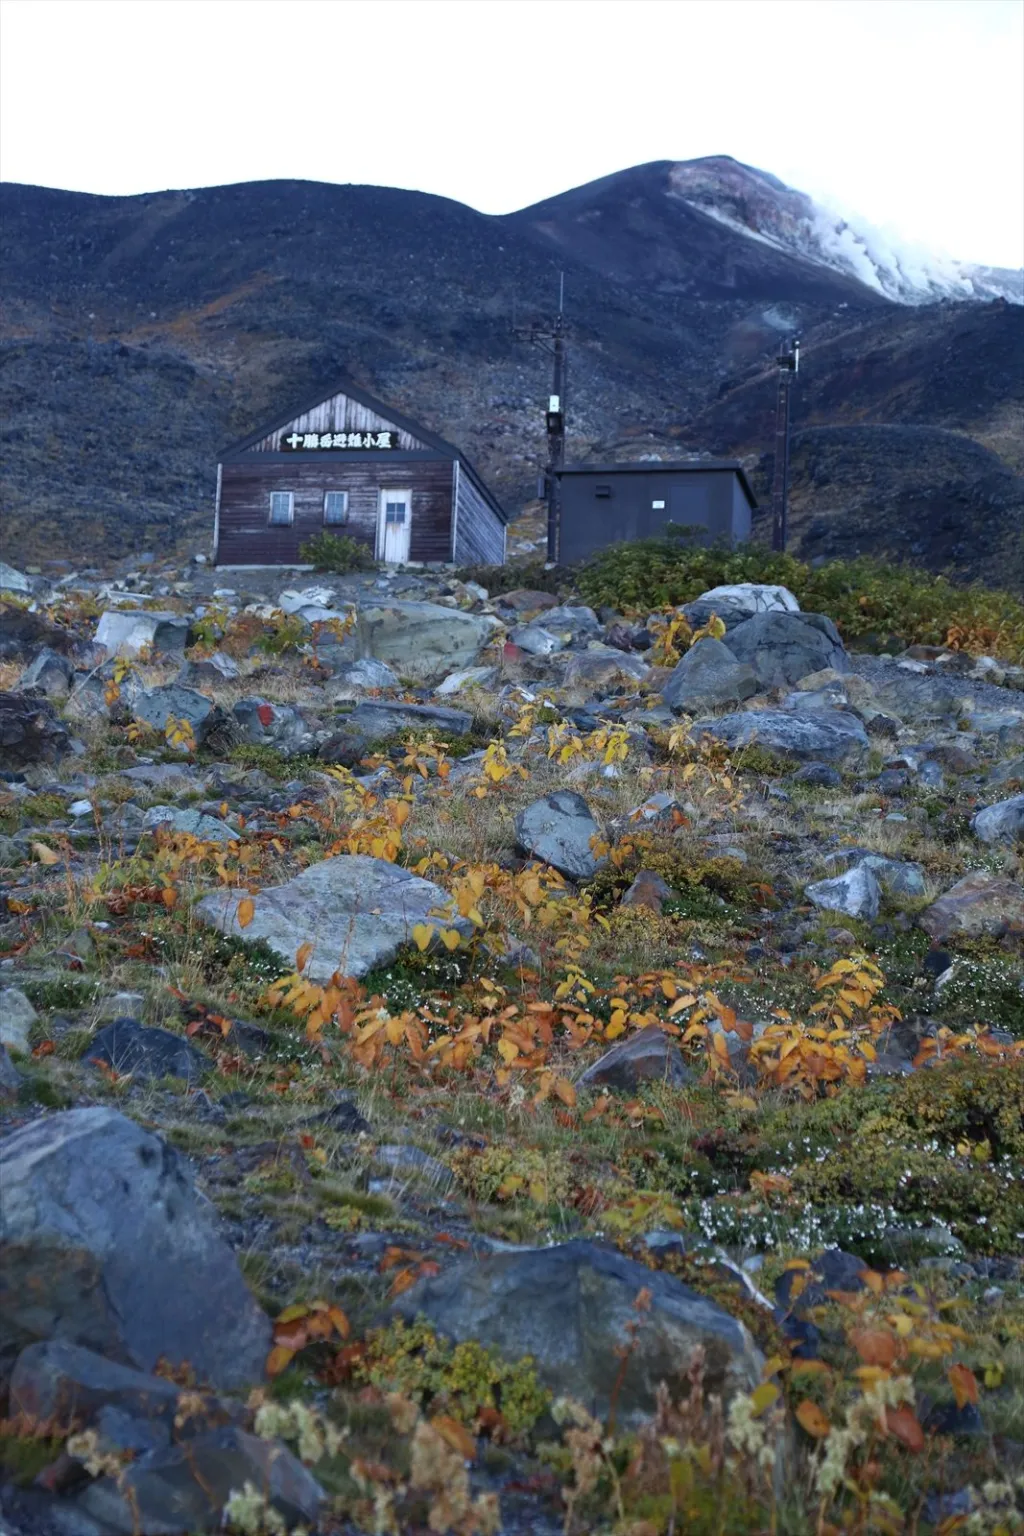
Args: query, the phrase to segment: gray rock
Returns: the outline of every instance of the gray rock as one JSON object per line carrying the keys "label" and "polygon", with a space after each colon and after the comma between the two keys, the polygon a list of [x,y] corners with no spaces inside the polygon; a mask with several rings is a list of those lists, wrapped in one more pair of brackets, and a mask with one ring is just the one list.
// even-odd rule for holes
{"label": "gray rock", "polygon": [[48,700],[34,698],[11,692],[0,692],[0,769],[21,769],[37,763],[56,763],[70,751],[71,745],[68,731]]}
{"label": "gray rock", "polygon": [[314,754],[329,734],[320,721],[307,716],[303,711],[294,706],[271,702],[258,695],[239,700],[233,707],[234,722],[243,742],[254,745],[271,747],[285,757]]}
{"label": "gray rock", "polygon": [[232,1252],[219,1234],[213,1207],[197,1198],[187,1166],[168,1144],[109,1107],[75,1109],[30,1122],[0,1142],[0,1235],[6,1251],[0,1282],[0,1361],[10,1361],[28,1344],[53,1338],[77,1344],[143,1371],[151,1371],[161,1357],[176,1365],[188,1360],[199,1379],[220,1388],[244,1387],[261,1379],[271,1340],[271,1325],[249,1293]]}
{"label": "gray rock", "polygon": [[1024,756],[1019,756],[1000,763],[991,769],[986,776],[987,783],[997,786],[1018,781],[1024,782]]}
{"label": "gray rock", "polygon": [[0,1043],[23,1054],[29,1051],[29,1032],[39,1015],[26,995],[18,987],[7,987],[0,990]]}
{"label": "gray rock", "polygon": [[413,1145],[403,1144],[377,1146],[372,1159],[388,1171],[387,1181],[374,1181],[380,1184],[385,1183],[391,1188],[414,1182],[424,1183],[443,1195],[450,1189],[454,1182],[454,1174],[446,1165]]}
{"label": "gray rock", "polygon": [[233,1492],[241,1492],[247,1483],[259,1489],[283,1522],[282,1529],[307,1528],[315,1522],[325,1496],[317,1480],[280,1442],[265,1440],[233,1426],[196,1435],[183,1443],[147,1453],[131,1462],[119,1480],[101,1476],[74,1499],[74,1507],[96,1520],[113,1536],[183,1536],[187,1533],[223,1530],[223,1510]]}
{"label": "gray rock", "polygon": [[583,879],[592,878],[603,861],[595,857],[590,841],[599,835],[599,828],[586,802],[581,795],[570,791],[557,791],[535,802],[515,817],[515,833],[518,846],[570,878]]}
{"label": "gray rock", "polygon": [[625,652],[612,647],[592,645],[584,651],[575,653],[569,658],[564,677],[566,687],[583,687],[605,689],[628,687],[632,693],[635,683],[645,680],[651,669],[639,654]]}
{"label": "gray rock", "polygon": [[543,623],[546,630],[570,640],[595,636],[600,632],[601,626],[596,614],[591,608],[581,605],[554,606],[545,611]]}
{"label": "gray rock", "polygon": [[0,1042],[0,1103],[17,1098],[22,1079],[13,1064],[4,1044]]}
{"label": "gray rock", "polygon": [[697,642],[684,654],[661,691],[664,702],[675,711],[691,713],[723,705],[740,703],[757,692],[758,682],[752,667],[738,661],[729,646],[711,637],[705,637]]}
{"label": "gray rock", "polygon": [[862,863],[847,871],[841,876],[812,883],[805,887],[805,896],[816,906],[823,909],[841,912],[850,917],[872,920],[877,916],[880,903],[880,890],[878,882],[871,870]]}
{"label": "gray rock", "polygon": [[421,1314],[443,1334],[457,1341],[472,1339],[496,1348],[509,1361],[532,1355],[540,1377],[554,1393],[572,1396],[600,1418],[606,1417],[621,1369],[620,1348],[628,1343],[627,1325],[638,1317],[633,1305],[642,1289],[651,1293],[650,1309],[643,1316],[617,1393],[617,1421],[628,1428],[652,1412],[659,1382],[673,1383],[686,1372],[695,1345],[705,1348],[707,1389],[728,1399],[736,1390],[750,1390],[758,1381],[763,1359],[745,1327],[717,1306],[666,1273],[651,1270],[615,1251],[584,1240],[544,1248],[494,1254],[481,1259],[460,1259],[437,1276],[422,1279],[395,1302],[394,1311],[409,1319]]}
{"label": "gray rock", "polygon": [[464,711],[439,706],[370,702],[360,702],[346,719],[346,731],[357,731],[367,742],[381,741],[415,731],[429,731],[442,737],[465,736],[472,730],[472,717]]}
{"label": "gray rock", "polygon": [[189,687],[199,687],[229,683],[239,680],[240,673],[237,663],[229,656],[222,652],[216,651],[208,656],[197,660],[189,660],[184,663],[176,679],[177,684]]}
{"label": "gray rock", "polygon": [[753,669],[761,689],[795,684],[806,675],[827,668],[843,673],[848,670],[848,658],[840,636],[832,621],[824,615],[786,612],[768,612],[755,615],[729,631],[728,647],[739,661],[748,663]]}
{"label": "gray rock", "polygon": [[862,848],[850,848],[828,855],[825,862],[830,864],[855,862],[872,873],[883,887],[892,894],[917,899],[925,894],[925,883],[923,866],[913,862],[896,860],[870,852]]}
{"label": "gray rock", "polygon": [[385,663],[401,676],[424,682],[435,682],[454,669],[475,665],[480,652],[500,626],[499,621],[491,615],[472,614],[426,602],[390,602],[362,608],[359,613],[356,633],[359,653],[362,658],[372,657]]}
{"label": "gray rock", "polygon": [[971,825],[976,836],[987,844],[1005,844],[1010,846],[1024,838],[1024,793],[984,808],[973,817]]}
{"label": "gray rock", "polygon": [[471,667],[452,672],[435,688],[435,696],[445,697],[457,694],[467,689],[488,687],[496,683],[499,676],[498,670],[493,667]]}
{"label": "gray rock", "polygon": [[565,640],[540,624],[530,624],[513,629],[509,635],[509,642],[528,654],[538,656],[549,656],[565,649]]}
{"label": "gray rock", "polygon": [[106,611],[99,619],[93,642],[107,652],[108,656],[137,657],[146,647],[155,655],[183,655],[187,642],[190,623],[189,618],[170,612],[140,612]]}
{"label": "gray rock", "polygon": [[399,678],[389,666],[371,657],[367,657],[344,665],[336,674],[337,679],[348,687],[362,691],[396,689],[400,686]]}
{"label": "gray rock", "polygon": [[833,763],[860,756],[870,746],[863,724],[851,714],[841,711],[825,711],[807,715],[776,710],[736,712],[713,720],[701,720],[694,723],[694,735],[704,733],[724,742],[732,749],[755,745],[795,758]]}
{"label": "gray rock", "polygon": [[729,626],[761,613],[778,612],[800,613],[799,604],[793,593],[782,585],[750,583],[737,583],[717,586],[703,593],[692,603],[685,605],[685,610],[692,623],[700,608],[699,623],[705,623],[713,611]]}
{"label": "gray rock", "polygon": [[838,770],[826,763],[810,762],[789,775],[789,782],[822,788],[835,788],[841,785],[842,777]]}
{"label": "gray rock", "polygon": [[31,581],[26,575],[5,562],[0,561],[0,592],[7,592],[23,594],[28,594],[32,589]]}
{"label": "gray rock", "polygon": [[255,898],[254,919],[243,930],[237,922],[238,903],[249,896],[247,891],[219,891],[202,899],[194,910],[198,917],[223,932],[250,940],[263,939],[282,956],[285,970],[293,968],[296,951],[307,940],[315,945],[306,970],[313,980],[326,982],[335,971],[358,978],[376,966],[391,961],[402,946],[412,941],[412,927],[422,924],[435,928],[454,928],[467,935],[472,927],[465,919],[444,915],[451,904],[446,891],[394,864],[363,855],[341,855],[315,864],[282,886],[264,888]]}
{"label": "gray rock", "polygon": [[633,1092],[643,1083],[656,1080],[680,1086],[691,1081],[693,1075],[687,1067],[677,1044],[657,1025],[650,1025],[616,1044],[585,1071],[576,1086],[592,1090],[611,1089]]}
{"label": "gray rock", "polygon": [[168,720],[185,720],[191,729],[197,744],[202,744],[216,719],[214,704],[209,698],[193,689],[175,683],[137,692],[130,698],[129,706],[134,718],[162,734],[166,731]]}
{"label": "gray rock", "polygon": [[138,1418],[167,1420],[172,1426],[181,1388],[166,1378],[153,1376],[61,1339],[53,1339],[30,1344],[19,1354],[11,1375],[9,1390],[12,1410],[36,1421],[59,1419],[68,1423],[73,1417],[92,1423],[102,1410],[111,1404]]}
{"label": "gray rock", "polygon": [[672,889],[660,874],[649,869],[641,869],[621,899],[621,905],[627,907],[645,907],[660,914],[664,901],[673,897]]}
{"label": "gray rock", "polygon": [[98,1031],[81,1053],[80,1059],[91,1065],[100,1063],[111,1068],[120,1076],[130,1076],[144,1082],[171,1076],[196,1081],[212,1069],[210,1062],[188,1039],[158,1027],[147,1027],[127,1016],[115,1019]]}
{"label": "gray rock", "polygon": [[38,690],[48,698],[65,699],[71,690],[74,677],[74,669],[69,659],[45,645],[22,674],[16,685],[16,691]]}
{"label": "gray rock", "polygon": [[150,807],[143,815],[143,826],[151,830],[161,827],[175,833],[187,834],[203,841],[224,842],[237,841],[241,835],[224,822],[192,808],[181,808],[163,805]]}
{"label": "gray rock", "polygon": [[982,871],[974,871],[961,879],[919,915],[917,922],[937,943],[953,937],[1000,937],[1010,932],[1024,933],[1024,888],[1007,878]]}

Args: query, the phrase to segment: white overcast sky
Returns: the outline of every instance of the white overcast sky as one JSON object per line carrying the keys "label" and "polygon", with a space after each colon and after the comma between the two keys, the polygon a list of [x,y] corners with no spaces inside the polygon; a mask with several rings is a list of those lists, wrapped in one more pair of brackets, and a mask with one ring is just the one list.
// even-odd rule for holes
{"label": "white overcast sky", "polygon": [[728,153],[915,242],[966,259],[1016,267],[1024,257],[1024,0],[392,0],[0,0],[0,172],[4,179],[113,195],[280,177],[393,185],[443,194],[490,213],[508,211],[619,169],[647,161]]}

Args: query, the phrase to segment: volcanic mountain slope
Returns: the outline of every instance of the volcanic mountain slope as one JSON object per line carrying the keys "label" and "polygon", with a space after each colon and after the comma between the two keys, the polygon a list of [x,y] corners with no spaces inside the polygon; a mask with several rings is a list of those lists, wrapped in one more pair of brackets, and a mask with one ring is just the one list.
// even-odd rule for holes
{"label": "volcanic mountain slope", "polygon": [[[18,186],[3,189],[4,545],[8,559],[104,558],[145,548],[205,545],[209,537],[217,449],[271,415],[347,374],[464,447],[515,513],[529,499],[544,452],[542,418],[550,364],[542,350],[516,338],[512,326],[547,312],[564,270],[570,335],[570,459],[624,439],[632,451],[730,449],[759,462],[769,444],[775,390],[769,365],[781,335],[800,332],[806,340],[800,411],[813,399],[823,425],[936,425],[1004,453],[1022,383],[1006,359],[1022,312],[1004,304],[906,307],[814,255],[739,225],[731,162],[700,162],[703,206],[672,193],[688,167],[643,166],[505,218],[487,217],[446,199],[390,189],[279,181],[131,198],[103,198]],[[956,559],[968,574],[980,570],[998,548],[968,511],[969,537],[916,538],[925,564]],[[794,503],[805,495],[811,522],[832,505],[803,474],[798,451]],[[726,165],[718,214],[709,211],[707,181],[711,165]],[[956,369],[937,369],[951,329],[962,340]],[[992,467],[964,460],[967,501]]]}

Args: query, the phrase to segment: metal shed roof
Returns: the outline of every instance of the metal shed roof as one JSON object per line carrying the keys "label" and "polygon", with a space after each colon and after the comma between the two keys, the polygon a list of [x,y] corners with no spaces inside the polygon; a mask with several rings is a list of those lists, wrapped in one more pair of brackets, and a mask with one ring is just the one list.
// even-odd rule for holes
{"label": "metal shed roof", "polygon": [[672,475],[684,473],[729,472],[736,475],[752,510],[757,508],[757,502],[742,464],[737,460],[709,459],[696,459],[680,461],[660,460],[627,461],[608,463],[586,463],[564,466],[556,471],[559,476],[570,475],[605,475],[647,473],[658,473]]}

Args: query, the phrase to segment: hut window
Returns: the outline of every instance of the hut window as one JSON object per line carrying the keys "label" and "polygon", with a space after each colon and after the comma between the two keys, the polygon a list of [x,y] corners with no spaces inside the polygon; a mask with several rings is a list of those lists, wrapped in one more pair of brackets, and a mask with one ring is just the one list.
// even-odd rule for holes
{"label": "hut window", "polygon": [[329,525],[341,525],[347,523],[349,514],[347,491],[326,491],[324,497],[324,524]]}
{"label": "hut window", "polygon": [[289,525],[293,524],[294,508],[294,492],[270,492],[270,500],[269,521],[270,525]]}

